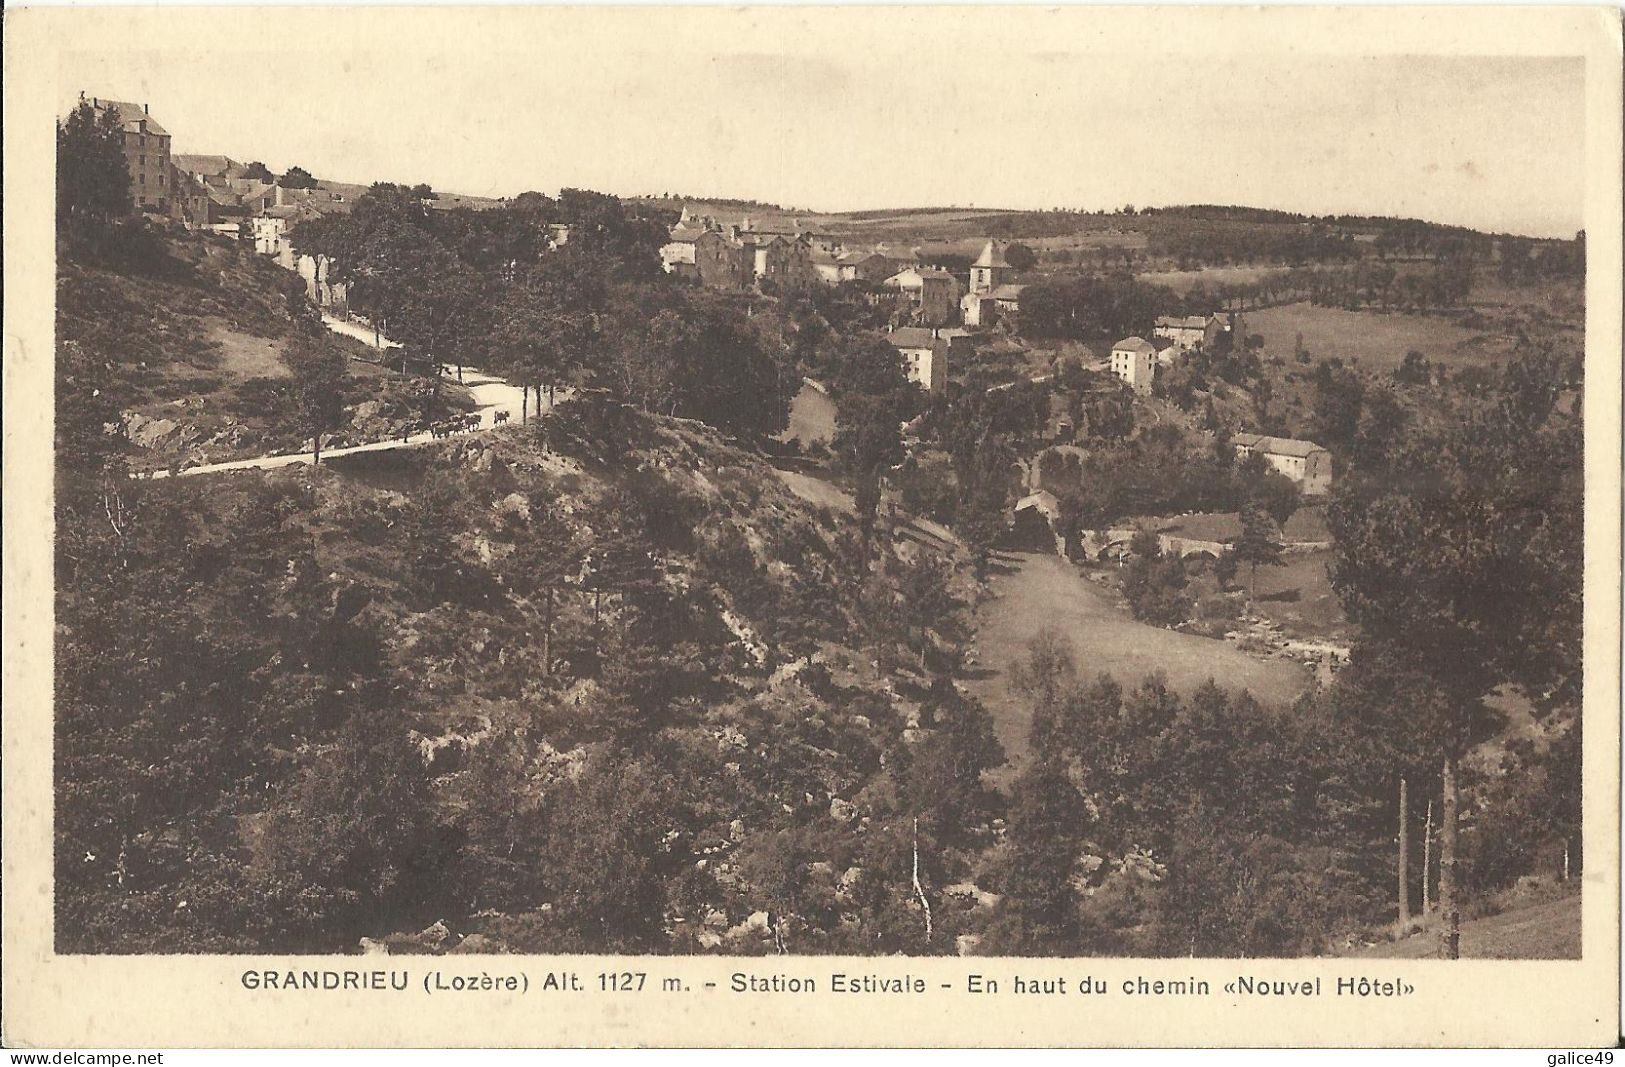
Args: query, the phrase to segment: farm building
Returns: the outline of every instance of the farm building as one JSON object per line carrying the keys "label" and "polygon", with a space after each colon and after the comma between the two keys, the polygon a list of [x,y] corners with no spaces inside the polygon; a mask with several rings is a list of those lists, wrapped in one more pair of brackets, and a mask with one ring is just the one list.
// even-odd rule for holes
{"label": "farm building", "polygon": [[1256,453],[1262,455],[1270,467],[1297,483],[1305,495],[1322,495],[1330,489],[1332,475],[1330,453],[1313,442],[1265,436],[1251,433],[1241,433],[1232,439],[1238,461]]}
{"label": "farm building", "polygon": [[1211,349],[1220,337],[1228,328],[1228,323],[1219,316],[1220,315],[1162,316],[1157,318],[1153,332],[1154,337],[1165,338],[1173,343],[1173,347],[1183,352],[1198,347]]}

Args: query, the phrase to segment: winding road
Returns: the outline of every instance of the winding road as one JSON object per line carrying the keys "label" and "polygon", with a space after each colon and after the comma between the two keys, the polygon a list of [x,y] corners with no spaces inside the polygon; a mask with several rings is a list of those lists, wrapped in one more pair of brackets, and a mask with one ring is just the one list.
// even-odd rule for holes
{"label": "winding road", "polygon": [[[522,390],[500,377],[466,365],[460,368],[459,382],[470,391],[476,405],[473,413],[479,416],[478,432],[494,428],[498,411],[506,411],[514,421],[519,418],[524,400]],[[312,462],[309,449],[300,452],[268,455],[189,467],[177,472],[181,477],[251,469],[265,470]],[[424,430],[403,439],[392,439],[356,445],[322,449],[323,457],[338,457],[360,453],[388,451],[429,443],[435,439],[430,431]],[[326,328],[381,350],[401,347],[399,343],[378,335],[365,326],[323,313],[322,320]],[[552,403],[539,397],[532,397],[532,415],[551,409]],[[155,479],[170,477],[171,471],[155,471],[148,476]],[[559,390],[560,398],[568,395],[568,390]]]}

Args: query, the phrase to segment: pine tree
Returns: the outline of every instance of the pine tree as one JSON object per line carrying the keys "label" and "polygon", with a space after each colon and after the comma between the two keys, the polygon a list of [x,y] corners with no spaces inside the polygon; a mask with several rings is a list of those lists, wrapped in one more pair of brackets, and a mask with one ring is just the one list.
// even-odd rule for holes
{"label": "pine tree", "polygon": [[1248,565],[1250,574],[1248,596],[1249,608],[1256,598],[1256,574],[1259,566],[1282,566],[1282,545],[1278,542],[1279,532],[1271,515],[1261,507],[1251,502],[1241,512],[1242,533],[1231,543],[1230,553],[1238,563]]}
{"label": "pine tree", "polygon": [[1002,877],[1003,896],[998,917],[1000,949],[1011,954],[1065,955],[1077,950],[1080,927],[1078,913],[1079,897],[1073,881],[1081,840],[1090,820],[1083,799],[1057,759],[1040,759],[1019,777],[1013,787],[1007,836],[1009,851]]}
{"label": "pine tree", "polygon": [[123,151],[123,135],[118,113],[110,108],[98,114],[89,102],[81,101],[57,127],[57,224],[73,238],[96,244],[113,222],[129,214],[132,206],[129,174]]}
{"label": "pine tree", "polygon": [[329,347],[324,340],[301,338],[286,356],[285,361],[293,374],[299,428],[304,436],[312,439],[313,463],[319,465],[324,435],[337,427],[344,411],[344,394],[348,377],[345,357]]}

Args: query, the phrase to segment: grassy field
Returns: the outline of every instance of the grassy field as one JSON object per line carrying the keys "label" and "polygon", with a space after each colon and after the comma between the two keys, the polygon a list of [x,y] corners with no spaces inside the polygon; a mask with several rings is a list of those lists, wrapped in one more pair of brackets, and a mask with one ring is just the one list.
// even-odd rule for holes
{"label": "grassy field", "polygon": [[1277,266],[1257,266],[1253,267],[1220,267],[1181,271],[1153,271],[1140,274],[1138,279],[1146,283],[1167,286],[1182,294],[1200,283],[1208,286],[1250,284],[1257,281],[1265,275],[1283,269]]}
{"label": "grassy field", "polygon": [[[1464,921],[1461,925],[1461,957],[1472,959],[1579,959],[1581,954],[1581,895],[1577,892],[1557,899],[1510,909],[1494,916]],[[1417,934],[1403,940],[1376,945],[1350,954],[1372,958],[1415,959],[1433,957],[1437,952],[1437,938],[1430,933]]]}
{"label": "grassy field", "polygon": [[1430,360],[1454,365],[1486,364],[1504,360],[1511,349],[1507,341],[1464,328],[1443,317],[1361,310],[1351,311],[1300,302],[1245,314],[1246,331],[1263,337],[1267,354],[1292,358],[1296,336],[1301,333],[1304,347],[1315,361],[1339,356],[1347,364],[1357,359],[1362,368],[1384,372],[1398,366],[1410,350],[1419,351]]}
{"label": "grassy field", "polygon": [[[1289,636],[1307,639],[1341,638],[1347,636],[1349,627],[1340,602],[1330,585],[1326,570],[1333,553],[1325,551],[1284,555],[1284,566],[1259,568],[1253,613],[1267,617],[1281,626]],[[1248,580],[1244,569],[1237,577],[1236,584],[1241,585]]]}
{"label": "grassy field", "polygon": [[1009,669],[1026,655],[1028,642],[1041,630],[1053,627],[1072,641],[1079,670],[1086,679],[1107,671],[1128,689],[1138,685],[1147,675],[1161,670],[1172,689],[1187,693],[1211,678],[1222,686],[1237,690],[1246,688],[1263,701],[1283,704],[1295,698],[1310,681],[1304,669],[1286,660],[1259,660],[1227,643],[1138,623],[1117,607],[1110,594],[1082,576],[1073,565],[1053,554],[1013,554],[1004,557],[1009,568],[991,579],[993,598],[982,607],[976,644],[981,673],[966,685],[987,707],[1012,763],[1002,775],[1016,774],[1027,754],[1028,707],[1009,690]]}

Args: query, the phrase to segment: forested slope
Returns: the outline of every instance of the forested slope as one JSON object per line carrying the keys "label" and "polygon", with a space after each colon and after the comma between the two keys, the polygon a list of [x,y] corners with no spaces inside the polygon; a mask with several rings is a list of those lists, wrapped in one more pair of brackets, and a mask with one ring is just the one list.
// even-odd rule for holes
{"label": "forested slope", "polygon": [[[763,463],[697,424],[655,419],[588,398],[525,430],[337,467],[125,486],[116,527],[89,505],[69,514],[60,543],[58,930],[63,951],[336,950],[439,920],[518,948],[670,948],[708,944],[759,910],[774,921],[731,936],[736,951],[789,940],[800,950],[866,945],[941,951],[946,926],[927,944],[909,880],[915,820],[932,886],[964,868],[949,844],[986,830],[985,798],[973,771],[998,758],[983,714],[918,672],[939,635],[918,625],[936,614],[952,628],[952,562],[859,542],[854,530],[801,504]],[[786,882],[800,849],[825,858],[822,910]],[[880,554],[875,577],[862,578],[864,552]]]}

